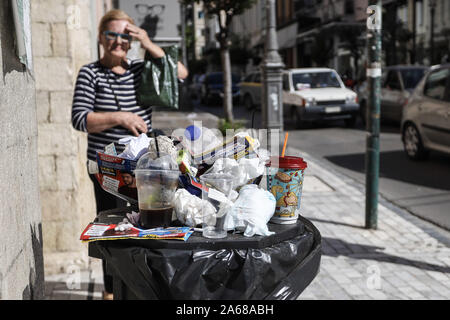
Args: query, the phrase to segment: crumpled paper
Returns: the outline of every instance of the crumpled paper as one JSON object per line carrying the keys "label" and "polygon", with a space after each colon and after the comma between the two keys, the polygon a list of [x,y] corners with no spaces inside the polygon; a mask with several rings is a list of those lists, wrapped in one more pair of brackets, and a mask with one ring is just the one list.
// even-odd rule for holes
{"label": "crumpled paper", "polygon": [[138,137],[130,136],[125,137],[120,139],[118,142],[120,144],[126,145],[124,151],[117,156],[124,158],[134,160],[138,159],[142,155],[147,152],[149,145],[150,139],[145,133],[141,133]]}
{"label": "crumpled paper", "polygon": [[225,230],[232,230],[236,229],[240,230],[244,230],[244,236],[249,237],[256,235],[268,236],[275,233],[268,230],[267,224],[275,212],[276,201],[274,196],[269,192],[258,187],[257,185],[252,184],[243,186],[239,192],[239,196],[232,206],[228,210],[225,220]]}
{"label": "crumpled paper", "polygon": [[236,177],[234,188],[237,188],[246,184],[251,180],[258,177],[264,173],[264,163],[260,162],[259,158],[242,158],[237,161],[235,159],[227,158],[218,158],[215,162],[211,168],[206,173],[228,173]]}
{"label": "crumpled paper", "polygon": [[206,219],[208,223],[215,223],[216,215],[216,210],[213,205],[209,202],[189,193],[186,189],[179,189],[175,192],[173,204],[175,212],[178,220],[185,225],[192,227],[194,227],[198,225],[202,225],[203,221],[202,206],[204,206],[205,214]]}

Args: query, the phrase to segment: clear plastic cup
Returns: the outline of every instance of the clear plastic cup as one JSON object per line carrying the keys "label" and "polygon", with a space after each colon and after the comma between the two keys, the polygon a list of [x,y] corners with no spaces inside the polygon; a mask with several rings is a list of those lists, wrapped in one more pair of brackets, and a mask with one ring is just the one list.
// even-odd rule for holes
{"label": "clear plastic cup", "polygon": [[169,227],[172,220],[173,205],[172,203],[178,184],[179,171],[158,170],[140,169],[135,171],[136,179],[136,183],[138,191],[138,204],[139,208],[141,225],[146,229],[158,227]]}
{"label": "clear plastic cup", "polygon": [[[203,219],[202,227],[203,231],[202,232],[203,237],[210,238],[225,238],[227,235],[227,231],[224,224],[227,210],[232,203],[229,199],[230,194],[233,189],[235,177],[226,173],[212,173],[208,174],[204,174],[200,177],[200,181],[203,187],[202,192],[203,205],[202,206],[202,221]],[[205,186],[209,190],[205,192]]]}
{"label": "clear plastic cup", "polygon": [[137,167],[134,171],[136,178],[136,184],[138,192],[138,203],[140,215],[140,222],[143,228],[148,229],[158,227],[169,227],[172,221],[173,207],[173,201],[174,195],[178,186],[179,171],[176,163],[169,155],[161,153],[148,152],[141,157],[137,163]]}

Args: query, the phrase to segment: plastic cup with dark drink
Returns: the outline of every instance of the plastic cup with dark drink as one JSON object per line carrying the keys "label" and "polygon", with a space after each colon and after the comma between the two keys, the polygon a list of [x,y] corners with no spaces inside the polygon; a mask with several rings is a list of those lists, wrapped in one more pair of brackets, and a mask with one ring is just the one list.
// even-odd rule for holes
{"label": "plastic cup with dark drink", "polygon": [[138,189],[138,203],[140,215],[140,224],[145,229],[160,227],[169,227],[172,221],[173,205],[172,203],[178,184],[179,173],[178,166],[173,158],[169,155],[165,154],[156,154],[152,152],[148,152],[139,159],[135,172],[137,189]]}

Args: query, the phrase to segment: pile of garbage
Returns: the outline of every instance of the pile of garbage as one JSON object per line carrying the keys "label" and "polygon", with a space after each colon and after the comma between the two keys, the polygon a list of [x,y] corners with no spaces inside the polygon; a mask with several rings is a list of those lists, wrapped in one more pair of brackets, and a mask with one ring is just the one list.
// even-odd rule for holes
{"label": "pile of garbage", "polygon": [[[269,230],[267,224],[275,212],[276,200],[273,194],[259,186],[265,171],[265,167],[270,158],[269,152],[261,147],[259,141],[246,132],[240,132],[225,140],[206,127],[188,126],[182,136],[159,136],[149,137],[145,134],[135,137],[128,137],[120,140],[119,143],[125,145],[124,151],[116,155],[114,146],[107,146],[104,151],[97,153],[97,163],[90,163],[90,172],[96,174],[98,180],[104,189],[134,204],[138,203],[141,212],[144,199],[140,199],[135,193],[125,193],[125,186],[137,188],[139,193],[139,181],[133,185],[127,182],[123,175],[130,172],[137,174],[133,179],[139,178],[137,172],[151,168],[155,170],[173,170],[176,163],[178,182],[172,193],[161,181],[165,180],[160,175],[158,196],[166,191],[166,198],[170,198],[170,204],[173,208],[173,215],[181,224],[194,228],[202,228],[207,219],[222,219],[222,227],[227,231],[241,232],[248,237],[256,235],[266,236],[272,234]],[[229,176],[232,182],[222,187],[208,182],[207,177],[221,177]],[[140,221],[135,214],[125,222],[137,225]],[[155,196],[151,194],[150,201],[154,201]]]}

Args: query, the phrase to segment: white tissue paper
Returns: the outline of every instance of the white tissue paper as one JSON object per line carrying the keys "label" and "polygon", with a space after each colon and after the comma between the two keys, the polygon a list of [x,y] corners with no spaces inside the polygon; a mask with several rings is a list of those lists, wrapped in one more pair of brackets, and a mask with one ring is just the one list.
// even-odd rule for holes
{"label": "white tissue paper", "polygon": [[205,215],[210,223],[215,223],[216,215],[216,211],[213,205],[207,201],[189,193],[186,189],[178,189],[174,196],[174,207],[177,218],[180,222],[188,226],[193,227],[203,224],[202,205],[205,205],[206,215]]}
{"label": "white tissue paper", "polygon": [[267,224],[273,215],[275,210],[276,201],[274,196],[271,193],[252,184],[243,186],[240,191],[239,196],[227,213],[225,221],[225,230],[244,229],[244,236],[251,237],[255,235],[267,236],[275,233],[268,230]]}
{"label": "white tissue paper", "polygon": [[242,158],[237,161],[235,159],[227,158],[218,158],[215,162],[211,168],[206,173],[228,173],[236,177],[233,188],[237,188],[246,184],[251,180],[258,177],[264,173],[264,163],[257,158],[253,158],[249,159],[245,158]]}
{"label": "white tissue paper", "polygon": [[147,152],[149,145],[150,139],[144,132],[137,137],[131,136],[124,137],[117,142],[120,144],[126,145],[124,151],[117,156],[124,158],[134,160],[140,158],[143,154]]}

